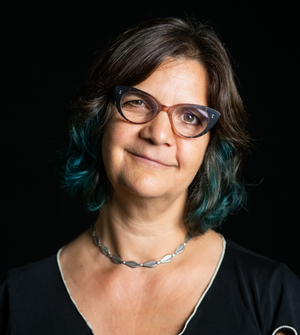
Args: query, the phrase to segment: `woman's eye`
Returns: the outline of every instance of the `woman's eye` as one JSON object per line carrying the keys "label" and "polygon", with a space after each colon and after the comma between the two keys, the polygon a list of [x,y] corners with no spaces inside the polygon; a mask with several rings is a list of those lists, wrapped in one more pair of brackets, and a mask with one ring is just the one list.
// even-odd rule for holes
{"label": "woman's eye", "polygon": [[132,100],[127,102],[126,103],[126,104],[132,106],[137,107],[141,107],[145,106],[145,103],[141,100]]}
{"label": "woman's eye", "polygon": [[200,122],[200,121],[194,114],[190,113],[187,113],[183,114],[182,118],[184,122],[192,124],[199,124]]}

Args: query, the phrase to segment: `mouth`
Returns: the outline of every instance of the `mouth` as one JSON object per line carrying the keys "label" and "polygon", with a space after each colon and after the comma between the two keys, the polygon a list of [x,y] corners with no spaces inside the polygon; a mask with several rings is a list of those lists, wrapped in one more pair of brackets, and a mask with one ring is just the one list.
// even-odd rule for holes
{"label": "mouth", "polygon": [[130,152],[128,152],[132,155],[137,159],[142,162],[153,165],[157,166],[166,167],[172,167],[175,165],[167,164],[157,159],[154,159],[147,156],[143,154],[138,154]]}

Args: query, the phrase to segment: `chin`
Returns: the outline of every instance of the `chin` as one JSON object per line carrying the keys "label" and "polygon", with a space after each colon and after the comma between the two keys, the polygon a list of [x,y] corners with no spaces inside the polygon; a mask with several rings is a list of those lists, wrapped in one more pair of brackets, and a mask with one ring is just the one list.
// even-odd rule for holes
{"label": "chin", "polygon": [[119,187],[121,186],[122,190],[119,190],[124,194],[133,195],[142,198],[161,198],[167,196],[169,192],[168,193],[167,185],[163,182],[157,180],[151,176],[144,177],[142,178],[136,178],[132,181],[127,179],[123,179],[119,180]]}

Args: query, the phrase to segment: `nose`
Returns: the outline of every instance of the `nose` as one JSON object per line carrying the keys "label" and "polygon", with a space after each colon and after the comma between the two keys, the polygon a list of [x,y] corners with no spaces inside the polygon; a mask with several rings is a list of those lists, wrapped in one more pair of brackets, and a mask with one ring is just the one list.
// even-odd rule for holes
{"label": "nose", "polygon": [[164,110],[161,111],[154,119],[147,123],[143,126],[140,132],[141,137],[145,139],[151,140],[154,144],[159,145],[165,144],[169,146],[175,145],[175,139],[170,118],[173,117]]}

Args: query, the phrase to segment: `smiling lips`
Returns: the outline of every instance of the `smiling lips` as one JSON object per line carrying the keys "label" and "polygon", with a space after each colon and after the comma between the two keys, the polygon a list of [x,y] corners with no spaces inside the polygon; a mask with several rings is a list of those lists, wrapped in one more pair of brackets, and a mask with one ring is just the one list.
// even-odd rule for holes
{"label": "smiling lips", "polygon": [[169,167],[173,167],[177,165],[173,164],[166,163],[158,159],[155,159],[143,154],[140,154],[128,152],[131,154],[136,157],[138,157],[144,160],[146,160],[150,162],[156,163],[157,165],[161,165]]}

